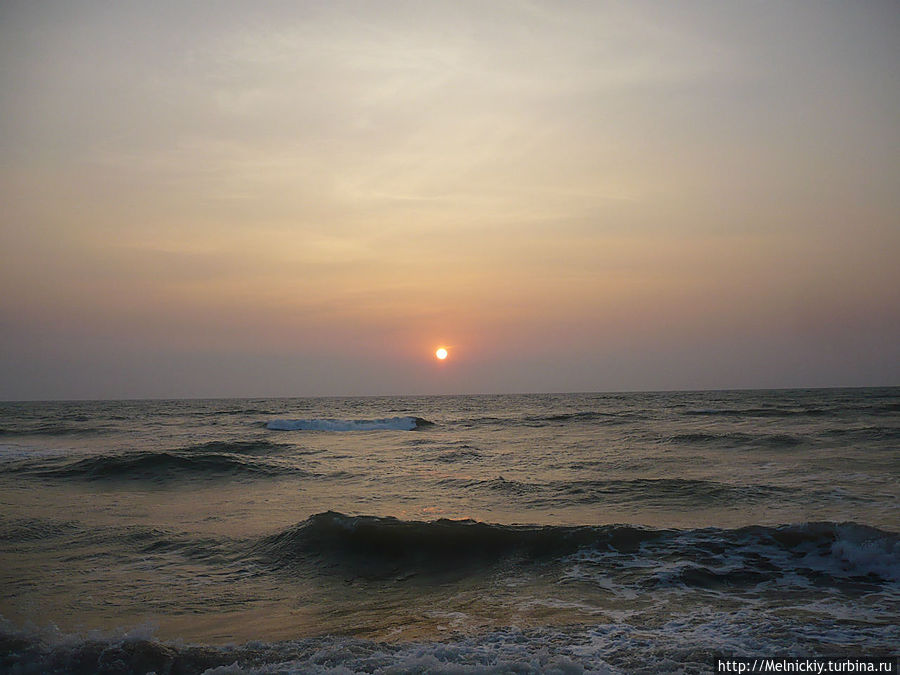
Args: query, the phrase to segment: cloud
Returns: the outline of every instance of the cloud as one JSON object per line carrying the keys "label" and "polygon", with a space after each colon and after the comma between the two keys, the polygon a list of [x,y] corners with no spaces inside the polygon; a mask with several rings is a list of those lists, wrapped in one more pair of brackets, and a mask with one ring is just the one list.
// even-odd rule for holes
{"label": "cloud", "polygon": [[[703,353],[738,354],[734,345],[752,334],[783,364],[797,334],[825,354],[843,333],[842,320],[880,346],[900,342],[893,311],[900,282],[891,254],[900,248],[896,114],[900,101],[896,71],[898,14],[888,6],[714,6],[685,0],[670,7],[647,3],[451,2],[219,3],[215,8],[179,3],[127,4],[6,3],[0,23],[0,219],[0,282],[9,290],[0,301],[14,355],[49,331],[101,359],[104,344],[118,340],[179,358],[205,344],[272,363],[294,350],[308,358],[357,358],[361,342],[374,341],[383,359],[428,352],[434,339],[451,339],[474,359],[519,354],[540,373],[566,373],[553,388],[584,387],[583,372],[603,384],[610,354],[628,348],[702,364]],[[642,386],[662,382],[636,354],[621,373]],[[495,369],[497,389],[526,386],[511,361]],[[716,366],[694,377],[672,370],[670,382],[716,382]],[[358,392],[366,389],[365,369],[336,378]],[[402,386],[430,386],[418,371]],[[493,388],[474,376],[456,383]],[[859,371],[873,377],[881,371],[862,362]],[[897,353],[882,346],[875,363]],[[763,350],[745,365],[757,369]]]}

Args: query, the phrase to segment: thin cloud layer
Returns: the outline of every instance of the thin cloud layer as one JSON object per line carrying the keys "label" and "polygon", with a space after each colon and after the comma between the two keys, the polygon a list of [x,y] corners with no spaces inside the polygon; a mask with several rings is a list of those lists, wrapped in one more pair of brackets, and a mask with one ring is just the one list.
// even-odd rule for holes
{"label": "thin cloud layer", "polygon": [[[0,11],[0,199],[2,353],[0,395],[4,398],[332,394],[893,384],[900,364],[900,277],[894,259],[900,246],[898,15],[891,4],[758,6],[627,3],[327,3],[191,6],[169,3],[115,5],[88,3],[6,3]],[[435,371],[430,356],[438,343],[455,344],[453,366]]]}

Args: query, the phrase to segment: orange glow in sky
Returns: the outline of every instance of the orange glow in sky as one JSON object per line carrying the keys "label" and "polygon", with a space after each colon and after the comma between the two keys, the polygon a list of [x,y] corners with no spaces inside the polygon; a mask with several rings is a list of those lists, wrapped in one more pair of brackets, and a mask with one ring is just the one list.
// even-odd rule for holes
{"label": "orange glow in sky", "polygon": [[285,3],[264,7],[227,0],[211,11],[188,3],[91,3],[75,12],[64,3],[0,4],[0,92],[0,148],[0,400],[550,392],[892,385],[900,381],[900,152],[900,90],[896,76],[900,14],[891,3],[721,4],[631,2],[409,3]]}

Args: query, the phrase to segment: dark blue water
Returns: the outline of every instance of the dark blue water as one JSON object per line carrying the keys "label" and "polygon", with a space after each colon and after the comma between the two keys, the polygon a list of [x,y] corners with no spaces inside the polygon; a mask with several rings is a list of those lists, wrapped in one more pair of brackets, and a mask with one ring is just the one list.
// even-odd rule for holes
{"label": "dark blue water", "polygon": [[737,655],[885,655],[900,644],[900,388],[804,391],[30,403],[0,403],[0,670],[15,672],[515,672],[709,672],[714,652]]}

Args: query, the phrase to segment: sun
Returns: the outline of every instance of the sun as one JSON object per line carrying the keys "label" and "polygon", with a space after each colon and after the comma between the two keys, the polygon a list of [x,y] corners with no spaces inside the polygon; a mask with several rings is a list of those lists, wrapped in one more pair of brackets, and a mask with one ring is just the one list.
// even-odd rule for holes
{"label": "sun", "polygon": [[435,355],[437,359],[441,360],[445,360],[448,356],[448,352],[446,348],[440,347],[435,351]]}

